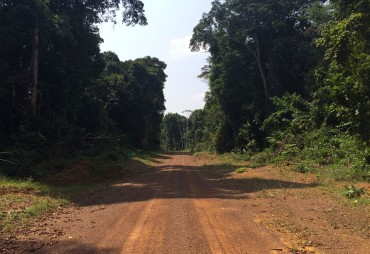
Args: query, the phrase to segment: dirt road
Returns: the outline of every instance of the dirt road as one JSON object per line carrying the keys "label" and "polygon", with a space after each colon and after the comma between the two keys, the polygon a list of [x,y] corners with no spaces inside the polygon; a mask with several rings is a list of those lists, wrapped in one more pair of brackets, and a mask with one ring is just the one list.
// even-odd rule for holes
{"label": "dirt road", "polygon": [[288,249],[275,237],[253,221],[253,216],[244,207],[236,193],[216,188],[200,174],[195,160],[188,153],[162,156],[158,171],[132,179],[129,183],[118,184],[91,198],[77,210],[72,210],[55,219],[52,227],[65,231],[64,235],[57,239],[57,244],[39,249],[37,253],[287,253]]}
{"label": "dirt road", "polygon": [[[76,205],[65,208],[40,221],[26,233],[23,239],[20,235],[13,245],[24,251],[15,251],[9,249],[9,253],[31,252],[42,253],[191,253],[264,253],[370,253],[370,220],[368,207],[357,208],[343,205],[314,184],[312,176],[267,167],[259,168],[237,175],[234,168],[225,171],[223,166],[210,165],[204,168],[199,160],[186,153],[159,155],[152,160],[159,166],[151,173],[129,179],[126,183],[118,183],[90,196],[76,201]],[[217,177],[211,174],[218,173]]]}

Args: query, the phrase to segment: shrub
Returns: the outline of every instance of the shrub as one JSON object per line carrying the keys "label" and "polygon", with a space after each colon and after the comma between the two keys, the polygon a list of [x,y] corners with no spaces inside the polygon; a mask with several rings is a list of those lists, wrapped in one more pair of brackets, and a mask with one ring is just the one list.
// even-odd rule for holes
{"label": "shrub", "polygon": [[351,186],[345,186],[346,190],[343,194],[344,195],[348,198],[352,199],[353,198],[357,198],[365,194],[366,194],[366,192],[364,188],[357,188],[353,185],[349,185]]}

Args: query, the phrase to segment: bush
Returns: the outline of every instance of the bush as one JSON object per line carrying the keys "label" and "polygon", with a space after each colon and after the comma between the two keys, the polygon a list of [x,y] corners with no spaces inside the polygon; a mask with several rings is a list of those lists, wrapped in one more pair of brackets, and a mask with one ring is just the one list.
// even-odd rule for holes
{"label": "bush", "polygon": [[1,157],[3,161],[0,161],[0,173],[1,173],[7,176],[15,176],[26,177],[35,175],[34,166],[37,162],[41,160],[42,155],[38,153],[34,150],[29,150],[19,149],[2,155]]}
{"label": "bush", "polygon": [[131,152],[128,150],[119,146],[112,146],[112,148],[108,150],[105,151],[105,152],[98,156],[98,159],[107,160],[111,160],[116,161],[123,160],[127,159],[131,157]]}
{"label": "bush", "polygon": [[367,149],[365,144],[361,142],[360,137],[347,134],[335,129],[323,128],[309,133],[308,134],[305,139],[305,146],[301,153],[303,158],[308,160],[312,160],[324,166],[326,165],[339,164],[343,166],[354,166],[363,165],[363,163],[367,163],[366,159]]}
{"label": "bush", "polygon": [[348,198],[352,199],[353,198],[357,198],[365,194],[366,194],[366,192],[364,188],[357,188],[353,185],[349,185],[351,186],[345,186],[346,190],[343,194],[344,195]]}
{"label": "bush", "polygon": [[272,99],[276,110],[264,122],[261,128],[269,134],[267,140],[269,145],[268,149],[252,157],[257,164],[262,164],[270,162],[295,160],[304,163],[297,169],[300,172],[312,171],[303,166],[303,164],[315,164],[323,170],[327,170],[334,179],[356,179],[370,181],[370,157],[368,152],[368,148],[359,135],[354,135],[349,132],[339,128],[330,127],[319,121],[317,117],[320,110],[316,102],[307,102],[299,96],[294,94],[287,94],[282,97]]}

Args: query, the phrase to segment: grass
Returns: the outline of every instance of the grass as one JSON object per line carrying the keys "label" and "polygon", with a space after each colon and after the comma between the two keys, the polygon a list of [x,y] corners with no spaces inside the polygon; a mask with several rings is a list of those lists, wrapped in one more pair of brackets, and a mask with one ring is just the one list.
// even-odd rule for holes
{"label": "grass", "polygon": [[[298,158],[288,161],[271,159],[271,151],[265,151],[260,154],[250,158],[249,161],[243,160],[243,157],[231,153],[221,154],[222,155],[204,152],[193,154],[204,163],[208,173],[213,177],[217,176],[221,176],[225,173],[235,172],[238,173],[242,173],[250,168],[254,168],[270,164],[279,165],[288,170],[279,172],[283,178],[293,182],[296,176],[290,173],[298,172],[304,174],[312,174],[317,177],[315,183],[323,188],[323,191],[331,193],[336,198],[349,205],[370,205],[370,193],[365,193],[361,186],[361,183],[365,184],[366,180],[357,180],[353,179],[354,171],[350,164],[346,166],[339,164],[321,165],[314,161],[308,159],[304,160]],[[345,188],[346,184],[347,186],[354,186],[354,188]],[[261,192],[259,195],[264,196],[266,193]],[[345,198],[350,196],[357,196],[352,198]],[[356,183],[360,184],[358,187]],[[287,172],[284,174],[281,172]]]}
{"label": "grass", "polygon": [[[56,158],[52,161],[44,161],[38,165],[36,165],[34,170],[39,170],[43,177],[41,181],[35,181],[31,177],[18,179],[0,175],[0,232],[7,233],[14,233],[28,225],[31,219],[46,214],[55,210],[72,202],[73,198],[88,192],[99,189],[114,181],[137,174],[145,173],[158,163],[158,158],[162,157],[161,153],[116,149],[95,157],[89,156],[75,156],[71,158]],[[85,182],[78,180],[84,180],[86,173],[89,179]],[[75,178],[70,178],[76,171]]]}
{"label": "grass", "polygon": [[243,155],[239,154],[228,153],[222,154],[218,154],[206,152],[199,152],[192,154],[196,157],[205,161],[207,161],[207,164],[213,165],[238,166],[245,166],[245,164],[247,160]]}
{"label": "grass", "polygon": [[0,176],[0,188],[1,192],[0,203],[0,231],[7,233],[13,232],[26,226],[30,218],[42,215],[64,205],[70,203],[69,197],[76,195],[87,189],[87,186],[79,186],[75,185],[71,186],[54,186],[36,182],[29,178],[27,179],[13,179],[4,176]]}
{"label": "grass", "polygon": [[35,203],[35,204],[30,206],[25,209],[24,213],[28,216],[37,216],[42,214],[50,210],[60,207],[69,203],[69,201],[65,199],[62,198],[56,199],[48,197],[42,197],[37,199]]}
{"label": "grass", "polygon": [[55,185],[47,184],[35,181],[31,178],[21,179],[15,179],[7,177],[0,175],[0,188],[11,189],[20,192],[28,192],[41,193],[45,195],[56,196],[73,196],[88,190],[93,187],[90,185],[81,185],[77,184],[63,185]]}
{"label": "grass", "polygon": [[0,175],[0,186],[3,187],[13,188],[20,189],[30,189],[35,190],[40,188],[41,186],[40,184],[36,183],[31,179],[33,178],[27,178],[22,180],[18,179],[14,179],[3,176]]}
{"label": "grass", "polygon": [[153,167],[157,165],[158,161],[156,158],[157,157],[166,156],[160,151],[156,152],[154,151],[140,151],[140,150],[133,154],[133,159],[146,165],[149,166]]}
{"label": "grass", "polygon": [[2,222],[0,223],[0,227],[1,231],[7,233],[21,229],[27,226],[30,218],[40,216],[48,212],[56,209],[69,203],[69,201],[65,199],[59,198],[55,198],[44,196],[46,197],[35,197],[24,209],[16,211],[0,211],[0,217],[2,218]]}
{"label": "grass", "polygon": [[245,167],[240,167],[236,169],[235,172],[239,174],[243,173],[247,171],[247,168]]}
{"label": "grass", "polygon": [[346,191],[343,192],[343,195],[350,199],[358,198],[366,194],[366,192],[364,188],[358,188],[353,185],[347,185],[346,187],[345,185]]}

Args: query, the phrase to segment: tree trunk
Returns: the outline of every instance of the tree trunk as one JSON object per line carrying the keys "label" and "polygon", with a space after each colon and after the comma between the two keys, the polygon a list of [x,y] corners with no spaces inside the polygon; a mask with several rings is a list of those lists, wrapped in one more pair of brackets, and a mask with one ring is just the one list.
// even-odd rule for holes
{"label": "tree trunk", "polygon": [[260,47],[259,42],[257,36],[256,38],[256,53],[257,57],[256,58],[258,66],[262,80],[264,89],[265,97],[268,102],[269,99],[269,95],[267,85],[265,74],[261,63],[260,51]]}
{"label": "tree trunk", "polygon": [[38,116],[38,56],[39,52],[38,51],[39,37],[39,33],[38,28],[35,28],[33,38],[33,49],[32,53],[31,74],[32,78],[31,83],[31,117],[34,118]]}
{"label": "tree trunk", "polygon": [[180,136],[180,141],[181,141],[180,145],[182,150],[184,149],[184,137],[183,128],[181,128],[179,119],[177,119],[179,132]]}
{"label": "tree trunk", "polygon": [[263,85],[265,97],[268,102],[269,100],[269,95],[266,78],[265,75],[261,61],[259,41],[257,37],[254,37],[253,40],[255,41],[256,47],[255,52],[251,49],[248,47],[252,54],[255,58],[257,62],[258,67],[261,77]]}

